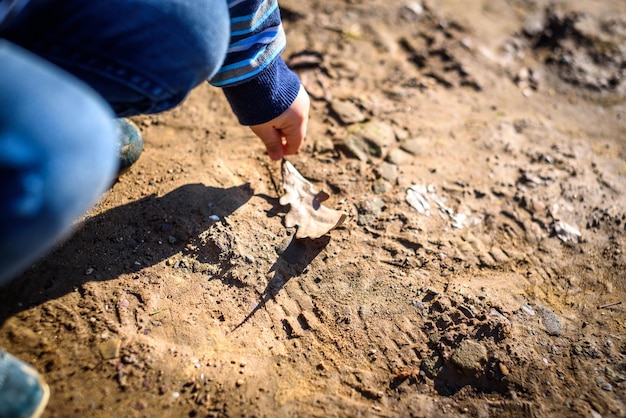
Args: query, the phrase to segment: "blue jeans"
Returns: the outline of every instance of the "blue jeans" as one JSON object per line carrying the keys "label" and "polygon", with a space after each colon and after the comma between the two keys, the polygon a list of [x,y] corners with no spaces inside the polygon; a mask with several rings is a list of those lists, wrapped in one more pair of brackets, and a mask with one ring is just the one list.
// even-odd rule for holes
{"label": "blue jeans", "polygon": [[89,209],[114,180],[118,165],[116,124],[113,117],[162,112],[179,104],[194,87],[211,77],[221,65],[229,39],[229,20],[226,0],[31,0],[20,13],[0,27],[0,286],[16,276],[71,230],[72,223]]}

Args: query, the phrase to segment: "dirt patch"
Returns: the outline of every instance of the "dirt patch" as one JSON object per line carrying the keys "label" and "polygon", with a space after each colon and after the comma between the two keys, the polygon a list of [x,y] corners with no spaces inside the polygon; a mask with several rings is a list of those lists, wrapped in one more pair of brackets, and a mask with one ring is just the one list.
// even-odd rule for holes
{"label": "dirt patch", "polygon": [[531,416],[624,416],[626,412],[625,250],[626,224],[625,61],[625,2],[588,0],[555,6],[539,1],[401,3],[321,0],[313,3],[282,2],[289,44],[285,55],[311,94],[313,108],[306,148],[290,162],[318,189],[330,194],[324,205],[349,215],[342,226],[319,239],[294,239],[295,229],[283,225],[288,208],[278,203],[282,194],[280,164],[269,162],[259,141],[236,123],[219,91],[200,86],[179,109],[160,115],[135,118],[145,137],[144,155],[78,226],[74,235],[2,292],[0,344],[41,371],[53,390],[46,416],[430,416],[524,417]]}

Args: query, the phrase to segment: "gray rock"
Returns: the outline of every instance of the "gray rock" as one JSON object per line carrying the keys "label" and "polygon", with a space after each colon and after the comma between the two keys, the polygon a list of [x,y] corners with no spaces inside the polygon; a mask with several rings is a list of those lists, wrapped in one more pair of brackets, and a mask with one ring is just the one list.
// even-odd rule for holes
{"label": "gray rock", "polygon": [[429,143],[428,139],[422,138],[411,138],[404,141],[400,144],[401,149],[402,149],[408,153],[415,156],[423,154],[425,149],[428,147]]}
{"label": "gray rock", "polygon": [[378,179],[373,183],[372,187],[372,191],[376,194],[383,194],[387,192],[392,189],[392,185],[388,182],[382,179]]}
{"label": "gray rock", "polygon": [[334,144],[331,138],[325,137],[327,136],[322,136],[321,138],[317,138],[314,143],[314,150],[319,153],[328,153],[334,151]]}
{"label": "gray rock", "polygon": [[395,149],[390,150],[388,154],[385,159],[388,163],[393,164],[399,166],[409,164],[412,160],[412,156],[401,149],[397,148],[393,148]]}
{"label": "gray rock", "polygon": [[358,210],[358,225],[371,225],[382,212],[385,206],[384,201],[379,198],[373,198],[365,201],[360,204]]}
{"label": "gray rock", "polygon": [[396,140],[393,127],[383,122],[377,121],[353,126],[349,128],[349,136],[338,145],[344,151],[351,157],[357,158],[362,161],[366,161],[371,156],[381,158],[385,152]]}
{"label": "gray rock", "polygon": [[[396,137],[394,129],[392,126],[384,122],[378,121],[373,121],[363,125],[363,128],[359,135],[363,139],[374,146],[374,148],[384,149],[392,145],[396,141]],[[377,156],[382,156],[382,151],[376,155]]]}
{"label": "gray rock", "polygon": [[349,101],[336,99],[331,101],[330,106],[331,110],[341,123],[345,125],[348,125],[356,123],[363,122],[366,118],[357,105]]}
{"label": "gray rock", "polygon": [[345,152],[348,157],[355,158],[361,161],[367,161],[369,153],[367,147],[368,145],[354,137],[348,137],[339,143],[339,148]]}
{"label": "gray rock", "polygon": [[398,176],[398,170],[397,166],[387,162],[383,162],[379,167],[379,171],[381,178],[389,182],[393,183],[397,180]]}
{"label": "gray rock", "polygon": [[553,311],[548,308],[544,306],[538,306],[537,311],[542,320],[544,326],[547,333],[552,336],[557,336],[561,335],[562,331],[562,324],[559,318]]}

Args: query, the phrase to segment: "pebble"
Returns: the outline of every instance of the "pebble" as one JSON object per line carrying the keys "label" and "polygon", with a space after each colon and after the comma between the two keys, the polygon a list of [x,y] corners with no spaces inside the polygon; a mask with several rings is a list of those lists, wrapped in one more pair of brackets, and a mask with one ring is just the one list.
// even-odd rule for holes
{"label": "pebble", "polygon": [[124,364],[136,364],[138,361],[137,357],[132,355],[126,355],[121,358],[121,362]]}
{"label": "pebble", "polygon": [[600,388],[604,390],[609,392],[613,389],[612,385],[602,378],[598,378],[597,377],[596,382]]}
{"label": "pebble", "polygon": [[368,146],[361,141],[359,141],[354,137],[349,137],[341,141],[339,145],[346,153],[348,157],[355,158],[361,161],[367,161],[369,152],[367,150]]}
{"label": "pebble", "polygon": [[494,317],[502,320],[506,322],[510,322],[509,321],[500,311],[495,308],[491,308],[488,316],[490,317]]}
{"label": "pebble", "polygon": [[389,163],[399,166],[409,164],[413,160],[410,154],[398,148],[393,148],[388,154],[385,159]]}
{"label": "pebble", "polygon": [[499,367],[500,371],[504,377],[510,374],[510,372],[508,368],[505,364],[501,363],[499,363]]}
{"label": "pebble", "polygon": [[558,317],[553,311],[548,308],[544,306],[539,306],[538,311],[541,318],[546,331],[549,335],[553,336],[557,336],[561,335],[562,331],[562,323]]}
{"label": "pebble", "polygon": [[133,403],[133,408],[139,411],[145,410],[148,407],[148,403],[144,400],[138,400]]}
{"label": "pebble", "polygon": [[320,138],[316,138],[316,139],[314,143],[314,150],[318,153],[329,153],[334,151],[334,144],[331,138],[325,137],[327,136],[323,136]]}
{"label": "pebble", "polygon": [[360,135],[364,139],[373,143],[382,148],[387,147],[396,142],[396,133],[392,126],[384,122],[376,121],[367,123],[364,125]]}
{"label": "pebble", "polygon": [[371,225],[382,212],[385,205],[383,200],[379,198],[374,198],[362,202],[359,206],[358,225]]}
{"label": "pebble", "polygon": [[533,316],[536,314],[535,312],[530,305],[526,304],[523,304],[521,307],[522,311],[523,311],[528,314],[528,315]]}
{"label": "pebble", "polygon": [[360,125],[359,128],[354,130],[351,137],[355,145],[360,147],[361,151],[369,155],[376,157],[382,157],[385,149],[395,143],[396,139],[395,133],[393,127],[386,123],[379,121],[372,121]]}
{"label": "pebble", "polygon": [[422,185],[415,185],[408,189],[407,190],[406,201],[421,214],[428,216],[430,216],[430,212],[431,206],[429,202],[430,199],[428,197],[429,191],[426,186]]}
{"label": "pebble", "polygon": [[462,371],[474,374],[480,372],[483,368],[484,363],[487,361],[488,355],[487,350],[485,346],[475,341],[468,339],[464,339],[452,355],[451,360],[454,365]]}
{"label": "pebble", "polygon": [[342,124],[347,125],[362,122],[366,119],[365,115],[361,111],[357,105],[350,101],[335,99],[330,102],[330,106],[331,110]]}
{"label": "pebble", "polygon": [[415,300],[411,302],[411,305],[418,309],[423,309],[425,306],[426,305],[422,302]]}
{"label": "pebble", "polygon": [[396,165],[391,164],[387,162],[383,162],[379,167],[379,171],[381,178],[389,182],[393,183],[397,180],[398,176],[398,169]]}
{"label": "pebble", "polygon": [[556,236],[562,241],[566,243],[578,243],[581,236],[580,231],[576,228],[562,221],[557,221],[553,226],[553,231]]}
{"label": "pebble", "polygon": [[544,29],[544,17],[543,13],[531,13],[526,19],[523,29],[524,33],[528,36],[534,37],[542,33]]}
{"label": "pebble", "polygon": [[372,186],[372,191],[376,194],[383,194],[387,192],[392,189],[392,185],[388,182],[382,179],[375,180]]}
{"label": "pebble", "polygon": [[103,342],[99,344],[99,350],[102,357],[105,360],[113,359],[119,357],[120,350],[121,344],[121,340],[117,339],[110,339]]}
{"label": "pebble", "polygon": [[411,138],[401,143],[400,148],[406,152],[414,156],[418,156],[423,154],[424,150],[428,148],[428,140],[423,138]]}
{"label": "pebble", "polygon": [[416,2],[412,2],[405,5],[404,7],[412,12],[417,16],[419,16],[424,12],[424,8],[421,3],[422,2],[417,1]]}

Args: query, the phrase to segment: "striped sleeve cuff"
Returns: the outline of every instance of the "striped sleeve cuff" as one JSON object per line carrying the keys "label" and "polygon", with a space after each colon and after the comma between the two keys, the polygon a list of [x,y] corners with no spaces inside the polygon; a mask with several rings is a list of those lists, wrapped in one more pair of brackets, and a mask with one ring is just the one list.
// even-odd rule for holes
{"label": "striped sleeve cuff", "polygon": [[300,83],[298,76],[288,68],[283,59],[279,56],[257,76],[243,83],[223,88],[224,93],[234,113],[242,125],[255,125],[267,122],[280,115],[291,106],[299,93]]}

